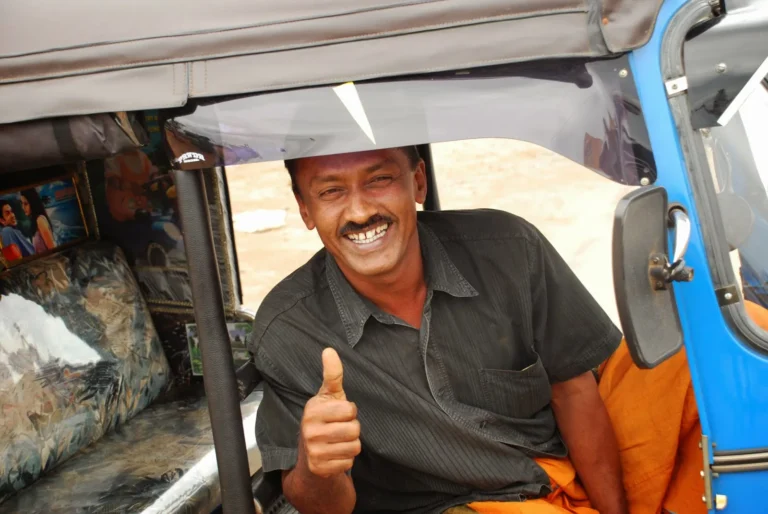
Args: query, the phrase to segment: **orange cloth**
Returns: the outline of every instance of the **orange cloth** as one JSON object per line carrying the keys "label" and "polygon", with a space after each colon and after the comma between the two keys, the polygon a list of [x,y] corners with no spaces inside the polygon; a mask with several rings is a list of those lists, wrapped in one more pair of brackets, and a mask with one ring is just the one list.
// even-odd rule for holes
{"label": "orange cloth", "polygon": [[745,300],[744,303],[745,309],[747,313],[758,326],[764,330],[768,332],[768,310],[761,306],[757,304],[750,301]]}
{"label": "orange cloth", "polygon": [[482,514],[561,514],[565,513],[586,514],[598,514],[597,510],[591,508],[586,492],[576,478],[576,473],[574,467],[568,459],[562,459],[540,458],[535,461],[549,474],[553,492],[545,498],[529,500],[522,502],[475,502],[468,505],[472,510]]}

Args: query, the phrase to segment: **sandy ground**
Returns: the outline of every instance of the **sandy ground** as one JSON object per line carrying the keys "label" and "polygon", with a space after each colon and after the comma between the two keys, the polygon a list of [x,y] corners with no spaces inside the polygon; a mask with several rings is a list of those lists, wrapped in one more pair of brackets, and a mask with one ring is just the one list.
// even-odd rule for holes
{"label": "sandy ground", "polygon": [[[614,321],[618,324],[613,288],[611,260],[611,239],[614,209],[618,200],[633,188],[615,183],[559,155],[531,144],[516,141],[488,139],[437,144],[433,145],[433,155],[442,209],[459,209],[487,207],[505,210],[527,219],[543,232]],[[322,246],[316,233],[307,231],[300,219],[290,187],[290,180],[281,162],[227,168],[233,214],[263,209],[282,209],[287,212],[286,223],[282,228],[257,233],[235,232],[246,307],[256,310],[264,297],[277,282],[309,259]]]}

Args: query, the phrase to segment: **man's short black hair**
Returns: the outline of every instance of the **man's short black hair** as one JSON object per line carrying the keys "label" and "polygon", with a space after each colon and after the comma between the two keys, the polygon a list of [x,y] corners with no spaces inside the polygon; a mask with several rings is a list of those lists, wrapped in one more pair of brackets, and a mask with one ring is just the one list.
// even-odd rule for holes
{"label": "man's short black hair", "polygon": [[[416,146],[412,145],[408,146],[398,147],[407,157],[411,166],[414,168],[417,166],[421,159],[420,155]],[[298,166],[298,159],[288,159],[284,161],[286,169],[287,169],[291,178],[292,188],[295,194],[299,194],[298,187],[295,179]]]}

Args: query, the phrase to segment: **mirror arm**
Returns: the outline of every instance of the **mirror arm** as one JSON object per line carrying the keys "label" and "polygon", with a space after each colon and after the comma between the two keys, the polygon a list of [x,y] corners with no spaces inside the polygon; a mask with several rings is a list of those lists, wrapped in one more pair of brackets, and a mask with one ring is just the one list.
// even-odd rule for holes
{"label": "mirror arm", "polygon": [[689,218],[684,208],[678,205],[673,205],[668,212],[669,227],[675,229],[675,240],[673,250],[673,256],[671,260],[664,254],[652,254],[649,265],[649,275],[654,284],[655,290],[665,290],[672,281],[687,282],[693,280],[694,270],[685,265],[684,257],[689,244],[691,233],[691,226]]}

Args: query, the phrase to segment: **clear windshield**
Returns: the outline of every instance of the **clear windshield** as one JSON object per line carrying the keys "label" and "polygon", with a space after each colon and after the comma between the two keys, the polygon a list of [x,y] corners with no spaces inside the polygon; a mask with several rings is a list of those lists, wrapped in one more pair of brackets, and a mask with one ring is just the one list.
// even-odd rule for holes
{"label": "clear windshield", "polygon": [[626,57],[599,61],[567,60],[501,66],[393,80],[350,83],[333,86],[294,90],[221,100],[196,107],[192,113],[174,117],[166,122],[166,132],[173,159],[181,170],[252,163],[416,144],[433,143],[482,138],[505,138],[531,142],[558,153],[622,184],[652,183],[656,178],[656,171],[644,121]]}
{"label": "clear windshield", "polygon": [[718,190],[718,201],[725,228],[726,236],[736,274],[741,283],[745,300],[761,305],[768,308],[768,89],[765,81],[753,91],[734,117],[726,126],[712,129],[710,136],[705,138]]}

